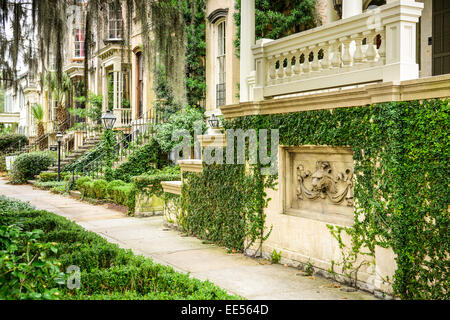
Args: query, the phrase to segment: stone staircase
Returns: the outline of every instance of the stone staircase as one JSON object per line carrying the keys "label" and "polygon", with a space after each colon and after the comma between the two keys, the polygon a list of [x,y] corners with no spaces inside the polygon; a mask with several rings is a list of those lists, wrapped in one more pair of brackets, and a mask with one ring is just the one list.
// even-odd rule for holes
{"label": "stone staircase", "polygon": [[[94,137],[86,139],[86,141],[83,146],[79,147],[78,150],[71,153],[63,159],[61,159],[61,172],[65,166],[73,162],[78,159],[82,156],[88,151],[94,148],[97,144],[101,142],[101,136],[94,136]],[[58,169],[58,167],[57,162],[55,165],[51,167],[46,171],[44,172],[49,173],[57,173]]]}

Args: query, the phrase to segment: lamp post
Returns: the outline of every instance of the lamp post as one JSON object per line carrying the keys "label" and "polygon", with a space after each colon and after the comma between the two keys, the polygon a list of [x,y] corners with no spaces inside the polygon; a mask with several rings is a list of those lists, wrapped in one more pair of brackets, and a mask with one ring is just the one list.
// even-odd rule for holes
{"label": "lamp post", "polygon": [[116,121],[116,116],[113,114],[112,114],[110,110],[107,110],[105,114],[101,117],[103,125],[106,130],[110,130],[113,128]]}
{"label": "lamp post", "polygon": [[63,134],[59,132],[56,136],[56,137],[58,144],[58,171],[57,180],[60,181],[60,177],[61,161],[61,145],[63,137]]}

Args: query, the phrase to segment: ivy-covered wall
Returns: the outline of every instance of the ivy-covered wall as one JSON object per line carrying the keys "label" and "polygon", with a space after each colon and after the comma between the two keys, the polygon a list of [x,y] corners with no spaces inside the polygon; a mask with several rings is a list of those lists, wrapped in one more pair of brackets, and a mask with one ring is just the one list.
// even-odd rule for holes
{"label": "ivy-covered wall", "polygon": [[[347,232],[352,238],[353,246],[345,263],[347,268],[351,268],[362,248],[367,248],[373,256],[376,245],[386,248],[391,247],[396,255],[397,268],[393,281],[394,294],[404,299],[448,299],[449,259],[449,225],[448,200],[450,196],[448,165],[450,153],[448,134],[449,124],[449,101],[431,100],[420,102],[393,102],[369,106],[312,111],[277,115],[262,115],[242,117],[224,123],[225,128],[240,129],[280,129],[280,145],[290,146],[313,145],[350,146],[354,152],[355,192],[355,203],[354,226],[350,228],[332,228],[331,232],[339,239],[340,232]],[[264,215],[260,210],[265,207],[263,188],[255,188],[255,180],[246,180],[243,168],[226,165],[205,167],[202,174],[189,176],[183,188],[182,206],[185,212],[188,229],[199,236],[233,248],[243,249],[243,239],[250,234],[264,234],[261,228],[256,232],[248,232],[258,224],[246,222],[250,212],[264,222]]]}

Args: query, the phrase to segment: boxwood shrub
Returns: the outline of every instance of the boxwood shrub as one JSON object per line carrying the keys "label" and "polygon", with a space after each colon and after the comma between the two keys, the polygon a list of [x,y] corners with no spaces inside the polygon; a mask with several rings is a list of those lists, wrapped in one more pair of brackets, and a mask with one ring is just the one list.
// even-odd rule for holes
{"label": "boxwood shrub", "polygon": [[[240,299],[240,297],[231,295],[208,281],[201,281],[182,273],[176,272],[172,267],[156,264],[151,259],[134,255],[131,250],[120,249],[118,245],[109,243],[99,235],[85,230],[78,225],[62,217],[46,211],[39,211],[27,204],[0,196],[0,258],[0,299],[62,299],[66,300],[77,299],[160,299],[213,300]],[[81,273],[80,289],[73,290],[67,289],[68,274],[63,274],[70,265],[79,266]],[[26,264],[27,251],[31,256],[40,253],[39,260],[32,264]]]}

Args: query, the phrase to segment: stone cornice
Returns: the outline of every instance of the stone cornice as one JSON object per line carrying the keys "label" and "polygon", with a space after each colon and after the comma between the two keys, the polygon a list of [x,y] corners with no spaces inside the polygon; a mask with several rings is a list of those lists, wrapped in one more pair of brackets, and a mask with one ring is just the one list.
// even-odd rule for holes
{"label": "stone cornice", "polygon": [[181,195],[181,190],[182,182],[180,181],[165,181],[161,182],[161,185],[164,191],[164,192],[179,195]]}
{"label": "stone cornice", "polygon": [[220,108],[224,118],[233,118],[250,115],[265,114],[278,114],[323,109],[331,109],[345,107],[363,106],[378,103],[396,101],[406,101],[439,98],[450,98],[450,74],[412,80],[404,81],[399,84],[395,84],[391,82],[385,83],[373,84],[351,89],[341,89],[324,93],[319,93],[287,98],[269,99],[257,102],[249,102],[224,106]]}

